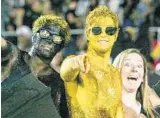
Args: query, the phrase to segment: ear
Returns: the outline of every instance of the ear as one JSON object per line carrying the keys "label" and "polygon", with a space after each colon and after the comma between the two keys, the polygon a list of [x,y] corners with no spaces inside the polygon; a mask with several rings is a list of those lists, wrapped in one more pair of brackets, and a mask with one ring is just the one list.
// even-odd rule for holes
{"label": "ear", "polygon": [[85,32],[85,36],[88,41],[89,41],[88,37],[90,32],[89,28],[88,31],[86,28],[84,34]]}
{"label": "ear", "polygon": [[35,43],[36,42],[38,37],[38,33],[37,33],[33,35],[32,36],[32,43]]}
{"label": "ear", "polygon": [[115,42],[117,40],[119,33],[120,29],[118,29],[115,35]]}
{"label": "ear", "polygon": [[141,80],[141,84],[143,84],[144,80],[142,78]]}

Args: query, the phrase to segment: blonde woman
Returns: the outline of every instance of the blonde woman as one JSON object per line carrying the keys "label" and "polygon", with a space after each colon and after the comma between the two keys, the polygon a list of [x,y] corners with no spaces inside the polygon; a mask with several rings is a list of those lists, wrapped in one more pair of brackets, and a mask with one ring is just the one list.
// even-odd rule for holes
{"label": "blonde woman", "polygon": [[[121,73],[122,81],[122,86],[123,84],[122,91],[122,101],[124,105],[124,108],[125,114],[129,115],[129,118],[133,117],[134,118],[150,118],[159,117],[158,114],[159,113],[153,113],[153,108],[159,105],[160,105],[160,100],[158,96],[155,93],[148,85],[147,69],[146,64],[145,58],[143,56],[137,49],[127,49],[119,54],[115,59],[113,63],[113,65],[119,69]],[[130,114],[129,112],[129,108],[133,110],[130,110]]]}

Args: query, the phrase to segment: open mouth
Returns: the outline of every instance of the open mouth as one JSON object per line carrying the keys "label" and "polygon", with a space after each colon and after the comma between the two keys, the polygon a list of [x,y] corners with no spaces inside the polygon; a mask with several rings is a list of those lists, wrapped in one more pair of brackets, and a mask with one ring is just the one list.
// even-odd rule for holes
{"label": "open mouth", "polygon": [[127,77],[128,80],[132,80],[137,81],[138,78],[136,77]]}

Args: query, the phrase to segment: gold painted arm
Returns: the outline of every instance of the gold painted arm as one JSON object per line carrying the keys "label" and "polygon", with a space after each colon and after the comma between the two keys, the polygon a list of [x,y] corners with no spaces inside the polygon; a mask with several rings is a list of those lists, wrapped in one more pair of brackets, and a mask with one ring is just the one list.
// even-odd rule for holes
{"label": "gold painted arm", "polygon": [[60,74],[62,79],[67,82],[75,80],[79,73],[82,72],[86,72],[87,69],[85,69],[85,63],[86,55],[84,54],[82,55],[74,56],[74,55],[67,57],[63,62],[60,69]]}
{"label": "gold painted arm", "polygon": [[118,107],[117,109],[117,113],[116,118],[124,118],[124,112],[122,102],[121,102]]}
{"label": "gold painted arm", "polygon": [[117,85],[119,92],[120,96],[118,97],[120,97],[120,101],[119,105],[117,109],[117,113],[116,118],[125,118],[124,110],[122,100],[122,81],[121,74],[122,73],[118,72],[117,76],[118,74],[117,82],[121,84],[116,84],[120,86],[118,87]]}
{"label": "gold painted arm", "polygon": [[71,56],[73,57],[67,57],[63,62],[60,69],[60,75],[62,79],[66,82],[69,82],[75,80],[80,71],[80,69],[78,67],[77,63],[75,61],[75,57]]}

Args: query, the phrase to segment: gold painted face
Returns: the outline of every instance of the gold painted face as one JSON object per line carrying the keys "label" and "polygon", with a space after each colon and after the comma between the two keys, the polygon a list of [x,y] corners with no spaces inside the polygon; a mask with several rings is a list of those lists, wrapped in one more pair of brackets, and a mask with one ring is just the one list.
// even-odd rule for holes
{"label": "gold painted face", "polygon": [[110,50],[112,47],[117,38],[118,34],[118,30],[119,30],[115,25],[115,24],[112,18],[108,17],[98,17],[97,19],[87,30],[88,33],[87,38],[89,42],[90,47],[94,49],[96,51],[102,53],[104,53]]}

